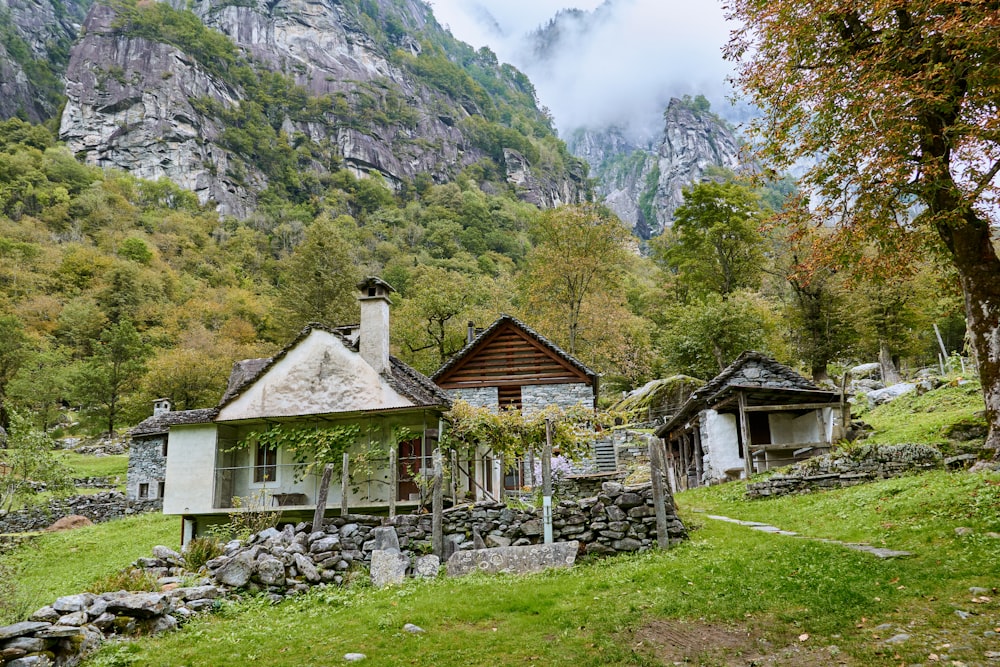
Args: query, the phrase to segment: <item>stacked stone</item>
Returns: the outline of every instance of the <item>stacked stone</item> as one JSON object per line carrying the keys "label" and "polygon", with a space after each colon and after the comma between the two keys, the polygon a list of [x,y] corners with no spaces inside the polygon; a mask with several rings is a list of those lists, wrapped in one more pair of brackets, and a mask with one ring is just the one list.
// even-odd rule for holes
{"label": "stacked stone", "polygon": [[113,635],[124,636],[155,634],[175,628],[185,619],[201,611],[213,608],[223,590],[206,582],[201,585],[175,588],[162,593],[137,593],[122,591],[97,595],[86,593],[61,597],[32,614],[29,620],[0,628],[0,663],[7,667],[38,667],[46,665],[75,665],[82,656]]}
{"label": "stacked stone", "polygon": [[73,479],[73,485],[78,488],[99,488],[103,489],[116,487],[118,484],[117,477],[113,480],[106,477],[90,476],[92,477],[76,478]]}
{"label": "stacked stone", "polygon": [[129,515],[162,509],[162,500],[128,501],[123,493],[113,491],[86,495],[73,496],[66,499],[53,499],[45,506],[31,508],[8,513],[0,516],[0,533],[15,533],[39,530],[48,526],[61,517],[72,515],[82,515],[97,523],[119,518]]}
{"label": "stacked stone", "polygon": [[747,484],[747,497],[752,498],[770,497],[857,485],[863,483],[941,467],[943,459],[941,454],[936,448],[926,445],[904,444],[879,446],[871,445],[845,452],[834,452],[790,466],[784,473],[775,474],[763,481]]}

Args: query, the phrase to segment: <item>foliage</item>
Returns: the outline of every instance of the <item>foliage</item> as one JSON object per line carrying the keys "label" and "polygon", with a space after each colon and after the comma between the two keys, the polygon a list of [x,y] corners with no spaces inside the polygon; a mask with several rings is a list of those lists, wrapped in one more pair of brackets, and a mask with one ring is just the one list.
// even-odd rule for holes
{"label": "foliage", "polygon": [[657,239],[656,250],[660,259],[668,270],[674,272],[687,293],[697,297],[711,291],[725,298],[737,290],[759,288],[764,260],[764,240],[759,230],[763,212],[757,195],[746,186],[730,181],[725,182],[705,181],[684,189],[684,203],[674,211],[674,224],[670,231]]}
{"label": "foliage", "polygon": [[149,571],[141,568],[131,568],[96,579],[87,587],[87,591],[96,594],[120,591],[138,591],[159,592],[161,588],[157,581],[157,577]]}
{"label": "foliage", "polygon": [[703,379],[711,379],[747,349],[775,353],[781,351],[773,349],[780,343],[776,335],[774,317],[768,304],[754,295],[743,292],[734,294],[727,300],[712,292],[699,300],[683,306],[674,306],[663,314],[666,321],[660,342],[667,366],[675,371]]}
{"label": "foliage", "polygon": [[212,535],[207,535],[194,538],[188,542],[184,549],[184,557],[185,563],[190,570],[197,571],[209,561],[221,555],[225,552],[224,545],[221,540]]}
{"label": "foliage", "polygon": [[[836,240],[841,259],[864,257],[870,271],[884,273],[928,246],[951,259],[963,287],[969,331],[985,393],[991,446],[1000,450],[1000,349],[995,346],[1000,308],[1000,261],[990,235],[996,220],[995,201],[1000,193],[997,100],[1000,72],[985,65],[1000,57],[1000,44],[995,38],[999,14],[987,3],[929,2],[831,8],[797,0],[737,0],[729,6],[729,16],[740,25],[725,52],[728,58],[740,61],[737,79],[765,114],[754,123],[755,136],[761,140],[761,155],[781,170],[802,156],[821,156],[801,180],[806,191],[819,195],[816,209],[799,211],[802,220],[837,221],[842,229]],[[857,251],[870,242],[880,251],[874,258]]]}
{"label": "foliage", "polygon": [[13,412],[5,448],[0,448],[0,508],[10,510],[15,503],[26,504],[38,498],[41,488],[57,495],[67,495],[73,488],[70,472],[54,451],[55,444],[47,435],[33,428],[26,418]]}
{"label": "foliage", "polygon": [[239,447],[248,447],[253,443],[274,451],[282,450],[292,453],[302,475],[312,473],[326,464],[341,464],[342,454],[358,442],[361,427],[357,424],[331,425],[322,425],[273,424],[262,430],[255,430],[250,432],[240,440]]}
{"label": "foliage", "polygon": [[578,345],[587,332],[581,330],[581,315],[585,302],[598,294],[612,292],[618,284],[628,256],[626,245],[630,235],[619,219],[605,208],[592,205],[562,206],[543,212],[531,229],[536,245],[532,252],[527,277],[530,287],[528,299],[532,310],[550,312],[552,317],[566,323],[555,340],[565,343],[569,354],[576,354]]}
{"label": "foliage", "polygon": [[582,406],[564,410],[555,406],[527,415],[516,409],[491,410],[490,408],[473,406],[462,400],[457,400],[445,417],[449,425],[446,435],[449,447],[471,451],[480,446],[485,447],[508,463],[524,456],[527,451],[539,452],[546,438],[546,422],[551,423],[553,452],[558,452],[572,459],[577,459],[589,452],[589,444],[594,432],[586,428],[595,422],[596,416],[593,411]]}
{"label": "foliage", "polygon": [[9,384],[22,365],[28,353],[28,340],[21,322],[15,317],[8,315],[0,315],[0,427],[8,427],[10,423],[6,402]]}
{"label": "foliage", "polygon": [[244,542],[257,533],[277,525],[281,517],[281,512],[272,509],[272,498],[266,488],[262,488],[250,496],[242,497],[237,496],[231,499],[233,511],[228,514],[229,522],[224,524],[217,524],[210,527],[209,538],[237,539]]}
{"label": "foliage", "polygon": [[145,358],[148,354],[148,348],[130,320],[124,318],[120,323],[110,325],[102,333],[95,354],[77,369],[74,378],[75,391],[80,400],[92,406],[92,412],[98,417],[104,419],[109,434],[113,433],[120,417],[121,402],[125,395],[136,388],[145,368]]}
{"label": "foliage", "polygon": [[981,414],[982,408],[981,388],[977,382],[966,382],[962,385],[955,381],[939,388],[919,395],[915,392],[904,395],[864,413],[862,419],[874,429],[865,442],[881,444],[916,442],[938,445],[946,452],[972,439],[974,446],[980,446],[986,429],[986,423]]}

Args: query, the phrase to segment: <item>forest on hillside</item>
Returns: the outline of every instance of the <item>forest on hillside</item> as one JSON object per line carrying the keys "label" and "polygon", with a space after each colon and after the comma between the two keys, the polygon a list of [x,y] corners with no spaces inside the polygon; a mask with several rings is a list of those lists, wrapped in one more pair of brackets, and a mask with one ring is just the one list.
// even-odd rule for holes
{"label": "forest on hillside", "polygon": [[37,427],[65,431],[67,409],[79,415],[81,432],[95,434],[129,426],[148,415],[153,398],[170,397],[178,410],[212,406],[220,399],[233,361],[273,354],[310,320],[335,325],[357,321],[354,285],[364,275],[380,275],[397,289],[392,315],[393,353],[428,374],[463,346],[469,320],[484,327],[502,313],[514,314],[600,372],[606,400],[651,379],[677,373],[710,378],[745,349],[761,349],[821,380],[856,362],[885,358],[910,368],[937,363],[936,323],[950,352],[963,350],[964,321],[961,298],[953,274],[931,260],[908,259],[886,271],[876,248],[855,247],[850,266],[826,247],[826,228],[793,233],[771,221],[795,190],[785,185],[752,186],[723,171],[688,191],[673,228],[643,249],[611,212],[594,203],[541,210],[496,187],[483,188],[475,165],[443,186],[418,179],[394,191],[377,177],[358,179],[345,169],[322,175],[306,202],[272,197],[245,219],[223,218],[169,181],[152,182],[80,164],[45,127],[13,119],[0,124],[0,403],[5,421],[14,410],[31,416]]}

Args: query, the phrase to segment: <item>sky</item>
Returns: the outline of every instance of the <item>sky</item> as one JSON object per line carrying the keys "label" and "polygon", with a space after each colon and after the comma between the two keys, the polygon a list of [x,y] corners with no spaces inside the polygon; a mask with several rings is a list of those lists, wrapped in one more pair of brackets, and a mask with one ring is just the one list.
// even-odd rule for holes
{"label": "sky", "polygon": [[477,47],[488,45],[502,61],[510,62],[526,73],[535,85],[540,103],[550,110],[562,135],[580,126],[598,127],[610,124],[629,125],[644,132],[657,131],[664,108],[672,96],[704,94],[722,115],[731,90],[725,80],[732,67],[722,59],[721,50],[730,33],[718,0],[608,0],[597,25],[586,36],[570,35],[567,47],[546,64],[530,60],[524,47],[524,36],[552,18],[560,9],[570,7],[591,11],[602,5],[601,0],[577,0],[573,5],[564,0],[431,0],[438,21],[449,28],[456,37]]}

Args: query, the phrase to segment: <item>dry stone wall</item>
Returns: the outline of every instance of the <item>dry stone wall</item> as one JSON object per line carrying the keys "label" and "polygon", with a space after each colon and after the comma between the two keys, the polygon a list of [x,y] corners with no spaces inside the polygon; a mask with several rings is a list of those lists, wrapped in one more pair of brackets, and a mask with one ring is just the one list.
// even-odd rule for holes
{"label": "dry stone wall", "polygon": [[813,458],[789,467],[765,480],[747,484],[747,497],[752,498],[772,497],[796,493],[806,493],[816,490],[851,486],[870,481],[895,477],[908,473],[941,467],[943,463],[942,453],[929,445],[909,444],[895,445],[867,445],[847,451],[839,451]]}
{"label": "dry stone wall", "polygon": [[94,522],[98,523],[134,514],[158,510],[162,508],[162,500],[129,501],[121,492],[101,492],[96,494],[74,496],[63,500],[53,499],[46,505],[7,513],[0,516],[0,533],[17,533],[43,529],[62,517],[72,515],[82,515]]}

